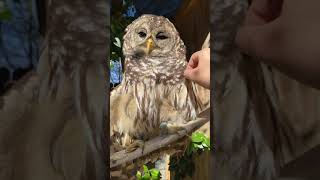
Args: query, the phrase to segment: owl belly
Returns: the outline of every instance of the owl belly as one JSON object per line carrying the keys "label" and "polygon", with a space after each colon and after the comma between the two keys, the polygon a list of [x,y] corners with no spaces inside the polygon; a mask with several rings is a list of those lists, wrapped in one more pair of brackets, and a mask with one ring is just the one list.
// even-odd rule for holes
{"label": "owl belly", "polygon": [[[159,135],[160,131],[160,124],[164,122],[175,124],[181,124],[196,118],[196,114],[194,104],[191,97],[189,97],[188,89],[184,82],[174,85],[168,85],[158,84],[148,89],[144,87],[142,89],[136,88],[136,95],[137,113],[134,120],[133,119],[135,128],[130,132],[130,135],[140,139],[144,139],[146,140]],[[141,96],[146,95],[148,96]]]}
{"label": "owl belly", "polygon": [[110,127],[111,137],[113,132],[119,133],[119,135],[124,136],[128,135],[133,138],[147,140],[159,135],[160,131],[160,124],[164,122],[177,125],[181,124],[196,118],[196,113],[195,109],[196,104],[194,100],[193,93],[187,82],[183,80],[180,82],[173,84],[158,83],[149,80],[149,81],[131,83],[127,81],[125,81],[116,89],[111,93],[110,102],[111,107],[110,116]]}

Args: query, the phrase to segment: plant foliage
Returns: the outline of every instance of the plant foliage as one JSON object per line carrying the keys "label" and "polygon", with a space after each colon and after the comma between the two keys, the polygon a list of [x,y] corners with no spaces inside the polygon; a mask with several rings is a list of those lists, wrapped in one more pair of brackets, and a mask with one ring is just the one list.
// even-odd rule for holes
{"label": "plant foliage", "polygon": [[121,6],[113,6],[111,20],[111,39],[113,43],[111,45],[111,58],[112,60],[116,60],[123,59],[122,49],[123,37],[125,30],[126,27],[132,22],[134,18],[128,15],[128,9],[133,6],[133,4],[132,0],[127,0],[123,2]]}
{"label": "plant foliage", "polygon": [[[194,155],[198,155],[204,151],[209,150],[210,150],[210,138],[206,137],[203,133],[199,132],[194,132],[190,138],[190,143],[187,148],[183,155],[181,157],[173,156],[170,159],[169,170],[174,173],[174,180],[179,180],[184,178],[187,176],[192,177],[195,167],[193,160]],[[145,164],[143,167],[143,172],[138,171],[136,174],[137,180],[159,180],[161,177],[160,171],[154,168],[149,170],[147,166]]]}
{"label": "plant foliage", "polygon": [[143,172],[137,171],[136,178],[137,176],[137,180],[160,180],[161,178],[161,174],[159,170],[154,168],[152,169],[147,169],[149,168],[145,165],[143,165]]}
{"label": "plant foliage", "polygon": [[[122,1],[111,1],[113,2],[111,12],[111,42],[112,40],[110,47],[111,52],[110,59],[110,71],[111,75],[110,79],[112,86],[111,90],[116,84],[117,84],[121,82],[121,80],[122,76],[121,76],[123,69],[124,57],[122,51],[123,40],[123,36],[125,32],[125,28],[134,20],[135,9],[132,0],[124,0]],[[114,65],[117,64],[117,66]]]}
{"label": "plant foliage", "polygon": [[195,154],[199,154],[204,151],[206,150],[210,150],[210,139],[200,132],[196,132],[192,134],[190,143],[187,148],[185,152],[182,157],[172,156],[170,159],[169,170],[174,173],[174,178],[175,180],[179,180],[184,178],[187,176],[192,177],[193,173],[194,173],[195,165],[193,161],[193,157]]}

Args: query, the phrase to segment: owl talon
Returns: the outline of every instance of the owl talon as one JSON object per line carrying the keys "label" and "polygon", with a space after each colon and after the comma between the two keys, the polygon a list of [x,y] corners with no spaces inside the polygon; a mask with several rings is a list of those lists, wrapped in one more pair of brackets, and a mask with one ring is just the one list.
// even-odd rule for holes
{"label": "owl talon", "polygon": [[160,136],[163,136],[168,134],[168,128],[167,124],[163,122],[164,123],[161,123],[159,127],[160,129]]}
{"label": "owl talon", "polygon": [[145,142],[142,140],[134,140],[133,142],[126,147],[126,151],[127,153],[132,152],[139,148],[142,148],[142,153],[143,155],[144,147]]}
{"label": "owl talon", "polygon": [[[161,123],[159,127],[160,129],[160,135],[162,136],[170,134],[174,134],[176,133],[180,135],[184,135],[188,134],[187,133],[187,129],[184,126],[176,125],[168,123],[163,123],[165,122]],[[186,131],[185,133],[181,134],[180,134],[180,130],[181,132],[182,130]]]}

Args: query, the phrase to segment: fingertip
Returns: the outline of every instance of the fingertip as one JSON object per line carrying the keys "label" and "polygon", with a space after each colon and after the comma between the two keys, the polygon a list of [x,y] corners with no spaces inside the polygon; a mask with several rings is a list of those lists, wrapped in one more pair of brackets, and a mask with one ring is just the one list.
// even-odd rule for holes
{"label": "fingertip", "polygon": [[194,53],[193,53],[190,58],[189,61],[189,62],[192,61],[196,61],[197,60],[199,55],[199,51],[198,51]]}

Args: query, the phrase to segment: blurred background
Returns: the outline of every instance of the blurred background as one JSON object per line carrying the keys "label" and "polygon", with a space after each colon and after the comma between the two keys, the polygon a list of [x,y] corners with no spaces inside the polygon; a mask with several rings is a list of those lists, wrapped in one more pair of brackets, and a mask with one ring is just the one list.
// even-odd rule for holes
{"label": "blurred background", "polygon": [[10,87],[13,82],[17,80],[30,70],[36,67],[39,56],[39,50],[41,38],[41,31],[40,23],[41,19],[39,11],[40,0],[1,0],[0,3],[0,96]]}

